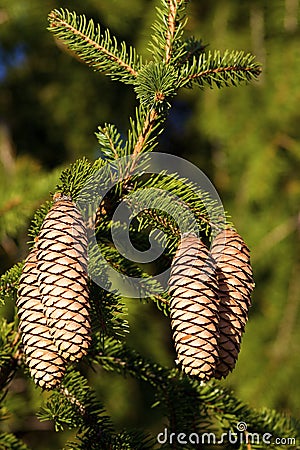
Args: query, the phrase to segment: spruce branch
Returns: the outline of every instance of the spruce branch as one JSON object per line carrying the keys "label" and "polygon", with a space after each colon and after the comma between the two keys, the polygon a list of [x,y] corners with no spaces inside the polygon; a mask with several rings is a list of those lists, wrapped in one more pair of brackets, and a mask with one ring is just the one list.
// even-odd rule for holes
{"label": "spruce branch", "polygon": [[[145,108],[137,108],[135,119],[131,118],[130,121],[130,128],[128,132],[128,137],[125,143],[121,137],[121,134],[113,124],[104,124],[104,126],[99,126],[96,136],[101,147],[101,151],[106,160],[113,161],[125,156],[132,154],[133,157],[137,157],[140,153],[152,150],[156,144],[156,136],[152,140],[151,137],[154,131],[161,122],[159,114],[154,107],[149,112],[145,112]],[[127,167],[127,173],[123,173],[124,178],[129,177],[135,166],[135,163],[133,166]]]}
{"label": "spruce branch", "polygon": [[[153,448],[153,439],[149,435],[142,432],[129,432],[115,433],[113,426],[110,419],[106,414],[100,402],[97,400],[93,391],[88,385],[86,380],[76,372],[69,371],[64,380],[64,384],[58,391],[54,392],[44,407],[40,410],[39,414],[40,420],[45,420],[54,419],[56,430],[63,429],[66,424],[71,428],[78,427],[77,440],[73,447],[72,442],[68,448],[96,449],[100,448],[104,450],[118,450],[121,448],[135,448],[136,442],[140,442],[140,448],[145,450]],[[128,445],[123,446],[123,443],[128,443]]]}
{"label": "spruce branch", "polygon": [[167,112],[170,107],[170,100],[178,93],[176,88],[178,76],[177,71],[173,66],[151,61],[140,70],[135,82],[135,90],[138,99],[141,103],[142,107],[148,110],[154,109],[162,116]]}
{"label": "spruce branch", "polygon": [[67,169],[63,170],[60,176],[60,183],[56,187],[56,192],[61,192],[69,196],[75,200],[77,196],[80,191],[85,185],[88,180],[92,175],[98,168],[93,165],[84,157],[79,159],[68,167]]}
{"label": "spruce branch", "polygon": [[156,227],[161,227],[163,231],[168,230],[170,234],[170,238],[172,237],[176,239],[176,244],[178,244],[177,240],[180,238],[180,230],[177,223],[169,217],[160,211],[155,209],[146,208],[138,215],[137,219],[139,223],[138,231],[146,229],[150,226],[151,228]]}
{"label": "spruce branch", "polygon": [[157,136],[155,136],[151,139],[153,133],[159,124],[159,116],[158,112],[154,109],[147,112],[144,108],[140,107],[136,109],[136,115],[135,119],[130,118],[130,128],[128,132],[128,136],[125,147],[125,151],[127,155],[131,154],[134,158],[133,159],[133,165],[127,171],[127,177],[129,177],[131,173],[134,169],[135,165],[134,159],[142,152],[150,151],[156,146],[157,142]]}
{"label": "spruce branch", "polygon": [[71,12],[66,9],[54,10],[49,14],[49,30],[54,33],[56,37],[60,39],[87,64],[94,68],[94,70],[104,72],[114,80],[119,80],[125,83],[132,83],[137,75],[137,71],[141,65],[141,59],[136,53],[135,49],[131,47],[127,48],[125,42],[118,43],[116,37],[111,35],[107,28],[102,34],[100,25],[95,26],[92,20],[87,21],[84,15],[77,16],[76,12]]}
{"label": "spruce branch", "polygon": [[157,110],[152,109],[147,115],[144,122],[143,128],[140,133],[137,139],[133,149],[132,156],[136,156],[142,152],[153,131],[154,127],[159,115],[156,111]]}
{"label": "spruce branch", "polygon": [[81,402],[71,393],[69,391],[67,387],[61,387],[59,390],[60,393],[74,406],[78,409],[78,411],[83,418],[87,415],[86,406]]}
{"label": "spruce branch", "polygon": [[[89,288],[90,292],[91,316],[92,328],[95,332],[97,331],[116,338],[123,338],[128,332],[128,323],[126,319],[127,313],[127,309],[121,297],[110,292],[111,284],[110,282],[106,282],[107,290],[100,288],[97,284],[92,281],[91,280]],[[89,250],[89,273],[92,273],[94,278],[101,279],[104,285],[104,278],[107,278],[107,271],[106,262],[105,262],[99,258],[99,251],[97,245],[90,245]],[[101,240],[104,240],[103,235]]]}
{"label": "spruce branch", "polygon": [[174,37],[176,29],[176,16],[178,4],[179,2],[175,0],[168,0],[169,5],[168,26],[166,36],[166,50],[165,61],[167,65],[170,61],[172,52],[172,44]]}
{"label": "spruce branch", "polygon": [[111,442],[111,437],[113,429],[110,419],[105,413],[104,408],[97,399],[93,391],[88,385],[87,380],[77,372],[70,369],[64,378],[63,384],[59,390],[54,390],[49,398],[38,414],[41,421],[50,420],[54,420],[56,431],[63,430],[65,426],[72,428],[79,428],[79,433],[89,432],[91,439],[98,439],[99,445],[103,444],[101,448],[110,448],[106,446]]}
{"label": "spruce branch", "polygon": [[124,343],[107,337],[101,340],[97,340],[97,345],[94,350],[93,358],[95,363],[100,364],[106,371],[116,371],[122,375],[129,375],[140,380],[146,381],[155,387],[159,386],[163,389],[168,384],[168,379],[169,369],[165,368],[149,359],[142,356],[141,354]]}
{"label": "spruce branch", "polygon": [[180,87],[186,87],[191,88],[194,82],[195,83],[202,87],[206,84],[212,87],[214,84],[218,87],[234,85],[235,86],[242,82],[248,82],[254,79],[257,79],[261,71],[260,63],[255,62],[255,58],[251,53],[246,54],[240,51],[229,52],[227,49],[223,55],[218,51],[203,53],[200,54],[199,58],[194,57],[191,63],[189,61],[181,70],[181,74],[178,85]]}
{"label": "spruce branch", "polygon": [[[226,223],[230,223],[228,214],[224,211],[222,206],[217,201],[212,199],[210,194],[206,192],[198,185],[185,178],[179,177],[176,173],[170,174],[162,172],[161,174],[152,176],[145,182],[136,181],[135,192],[131,194],[131,203],[132,209],[141,211],[138,218],[139,224],[139,231],[151,225],[162,229],[168,236],[170,243],[174,242],[174,237],[179,236],[178,227],[174,224],[174,220],[167,216],[163,211],[171,211],[178,216],[180,212],[181,210],[193,215],[199,227],[206,235],[210,235],[212,231],[221,231],[224,227],[224,214],[226,218]],[[190,223],[187,214],[181,214],[184,218],[181,223],[189,227]],[[160,210],[159,214],[150,213],[148,207],[150,203],[153,208]],[[156,195],[159,189],[161,191],[160,195]],[[132,204],[133,199],[136,204]],[[124,201],[130,201],[125,198]]]}
{"label": "spruce branch", "polygon": [[153,56],[156,62],[163,62],[166,64],[175,63],[180,57],[184,51],[184,46],[181,39],[186,22],[185,11],[188,0],[162,0],[160,8],[157,8],[157,19],[152,28],[154,32],[152,36],[152,42],[150,42],[149,49]]}
{"label": "spruce branch", "polygon": [[124,143],[121,137],[121,135],[114,124],[104,124],[104,126],[99,126],[98,129],[99,130],[96,136],[101,147],[101,151],[106,159],[111,160],[115,160],[123,156],[124,156]]}
{"label": "spruce branch", "polygon": [[14,434],[6,432],[1,432],[0,435],[0,448],[3,450],[30,450],[30,448],[23,442],[17,438]]}
{"label": "spruce branch", "polygon": [[148,112],[142,106],[136,109],[136,119],[130,119],[130,124],[131,126],[128,132],[128,137],[124,151],[126,155],[132,155],[132,159],[123,170],[123,189],[125,192],[132,183],[131,177],[139,161],[139,155],[148,151],[152,151],[157,144],[158,136],[163,131],[158,129],[164,119],[155,108],[151,108]]}

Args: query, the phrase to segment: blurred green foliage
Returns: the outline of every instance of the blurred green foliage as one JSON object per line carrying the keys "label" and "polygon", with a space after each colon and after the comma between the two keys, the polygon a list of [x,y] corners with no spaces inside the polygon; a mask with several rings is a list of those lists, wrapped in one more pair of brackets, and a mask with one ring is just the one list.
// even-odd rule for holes
{"label": "blurred green foliage", "polygon": [[[300,416],[300,388],[298,383],[300,368],[300,277],[300,209],[300,129],[299,125],[300,77],[300,6],[297,0],[283,0],[243,2],[217,0],[213,3],[192,0],[189,7],[188,32],[221,50],[241,49],[254,53],[263,66],[263,73],[258,84],[238,88],[186,91],[177,97],[168,121],[167,131],[161,136],[161,150],[182,156],[197,164],[213,181],[237,228],[251,248],[256,287],[253,297],[253,304],[237,367],[223,384],[233,388],[237,396],[256,407],[267,406]],[[74,58],[47,30],[47,15],[51,9],[62,7],[76,10],[111,28],[116,35],[134,45],[142,54],[147,55],[145,45],[154,16],[154,0],[88,0],[84,3],[77,1],[1,0],[0,11],[0,250],[2,272],[26,255],[27,228],[34,211],[54,190],[61,167],[81,156],[93,159],[100,155],[95,133],[99,124],[114,122],[121,131],[127,128],[129,116],[134,114],[134,97],[128,88],[93,72]],[[142,384],[130,379],[125,382],[115,375],[101,371],[89,375],[100,397],[108,406],[108,411],[121,427],[128,424],[146,427],[158,432],[158,411],[151,409],[152,394]],[[132,301],[127,303],[133,332],[127,338],[138,351],[168,366],[174,358],[168,320],[152,305]],[[3,431],[14,431],[35,448],[39,448],[39,437],[52,429],[52,424],[39,424],[33,415],[41,401],[32,383],[25,382],[21,374],[13,381],[9,396],[9,421],[4,422]],[[51,437],[46,448],[55,448],[63,443]],[[1,308],[4,316],[11,314],[11,310]]]}

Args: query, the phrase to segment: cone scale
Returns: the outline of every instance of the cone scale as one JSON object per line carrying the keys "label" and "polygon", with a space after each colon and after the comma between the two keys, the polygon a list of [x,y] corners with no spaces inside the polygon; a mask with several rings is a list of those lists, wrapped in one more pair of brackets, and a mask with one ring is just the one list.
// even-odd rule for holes
{"label": "cone scale", "polygon": [[219,338],[218,325],[219,321],[218,304],[218,289],[215,272],[214,262],[208,250],[201,240],[193,234],[183,235],[172,263],[169,283],[171,324],[178,360],[187,374],[197,377],[204,381],[208,381],[213,376],[218,360],[218,342]]}

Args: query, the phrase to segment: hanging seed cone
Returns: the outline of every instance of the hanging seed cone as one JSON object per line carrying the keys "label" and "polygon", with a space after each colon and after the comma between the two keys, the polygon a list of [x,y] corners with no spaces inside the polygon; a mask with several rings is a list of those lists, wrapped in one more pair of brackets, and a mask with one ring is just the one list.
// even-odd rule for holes
{"label": "hanging seed cone", "polygon": [[214,264],[208,250],[201,240],[192,234],[183,236],[172,263],[169,284],[169,292],[171,296],[170,307],[171,324],[178,360],[186,373],[198,377],[205,382],[213,376],[218,359],[218,341],[219,337],[218,326],[219,319],[218,312],[218,291],[215,274]]}
{"label": "hanging seed cone", "polygon": [[78,361],[86,354],[90,342],[89,297],[87,281],[87,231],[80,212],[70,198],[56,195],[54,204],[46,216],[37,241],[38,255],[37,253],[39,277],[38,275],[39,288],[42,298],[43,307],[52,336],[61,356],[67,360]]}
{"label": "hanging seed cone", "polygon": [[214,240],[211,249],[211,253],[217,264],[217,276],[219,285],[220,307],[219,311],[220,317],[220,321],[219,325],[220,335],[219,345],[220,359],[215,372],[215,378],[219,379],[227,376],[230,371],[232,371],[236,363],[240,347],[242,336],[248,316],[248,311],[251,304],[251,293],[254,287],[252,273],[252,269],[250,263],[250,253],[245,243],[239,234],[233,230],[227,229],[219,233]]}
{"label": "hanging seed cone", "polygon": [[19,319],[20,319],[19,327],[24,347],[24,353],[26,357],[26,361],[29,367],[31,375],[37,384],[43,388],[49,389],[53,388],[59,384],[64,374],[65,370],[64,362],[58,354],[58,351],[53,341],[43,313],[43,306],[40,300],[40,295],[37,284],[38,275],[36,258],[37,250],[35,247],[30,253],[26,260],[20,280],[17,303]]}

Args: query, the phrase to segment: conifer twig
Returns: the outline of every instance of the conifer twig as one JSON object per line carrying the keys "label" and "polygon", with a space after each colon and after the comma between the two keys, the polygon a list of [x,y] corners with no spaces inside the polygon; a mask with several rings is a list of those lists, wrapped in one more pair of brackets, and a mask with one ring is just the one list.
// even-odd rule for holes
{"label": "conifer twig", "polygon": [[158,112],[154,109],[152,109],[147,115],[146,119],[145,120],[143,128],[140,134],[134,147],[132,155],[137,156],[142,150],[153,129],[155,123],[158,118]]}
{"label": "conifer twig", "polygon": [[103,128],[102,131],[103,135],[104,134],[108,141],[111,149],[114,155],[115,159],[118,159],[119,157],[119,155],[116,149],[114,141],[112,139],[110,134],[108,133],[107,128]]}
{"label": "conifer twig", "polygon": [[160,302],[168,306],[169,306],[170,303],[168,299],[162,298],[164,297],[158,294],[155,294],[154,297]]}
{"label": "conifer twig", "polygon": [[86,409],[84,405],[73,395],[72,395],[66,387],[61,387],[60,390],[61,394],[63,394],[68,400],[73,405],[77,407],[79,412],[82,417],[85,417],[86,413]]}
{"label": "conifer twig", "polygon": [[170,371],[162,366],[157,366],[153,363],[138,354],[134,351],[132,352],[128,347],[124,346],[123,351],[119,351],[119,356],[110,355],[106,355],[103,351],[98,352],[97,356],[96,361],[101,364],[101,360],[109,362],[117,367],[122,371],[129,374],[135,378],[147,379],[153,386],[158,386],[161,388],[166,385],[167,378]]}
{"label": "conifer twig", "polygon": [[[249,67],[245,67],[245,68],[238,66],[230,66],[228,67],[222,67],[213,69],[209,69],[195,74],[189,76],[188,78],[191,79],[199,78],[204,76],[216,73],[226,72],[239,71],[249,72],[249,71],[253,72],[253,68]],[[262,69],[257,69],[258,72],[262,71],[260,70]]]}
{"label": "conifer twig", "polygon": [[[181,233],[179,227],[175,228],[172,223],[173,222],[169,221],[165,216],[159,215],[152,209],[146,209],[142,211],[145,214],[149,217],[158,222],[162,224],[163,226],[168,227],[174,236],[180,236]],[[220,231],[223,229],[221,225],[219,225],[208,219],[201,212],[197,212],[197,218],[213,229],[211,230]],[[184,206],[183,202],[180,203]]]}
{"label": "conifer twig", "polygon": [[153,219],[155,221],[160,222],[163,226],[167,228],[171,231],[173,235],[177,235],[178,236],[180,235],[180,231],[178,227],[179,226],[174,227],[172,221],[168,220],[168,218],[159,214],[154,210],[149,208],[149,209],[142,210],[144,211],[142,212],[148,216],[146,217],[149,217]]}
{"label": "conifer twig", "polygon": [[138,156],[142,151],[144,147],[146,142],[150,136],[157,120],[159,116],[158,112],[153,108],[147,115],[144,122],[143,128],[138,137],[133,150],[132,154],[133,158],[131,163],[129,163],[125,169],[124,174],[122,177],[124,180],[123,188],[126,189],[129,183],[129,179],[132,173],[135,169],[138,162]]}
{"label": "conifer twig", "polygon": [[49,15],[50,23],[50,29],[54,29],[59,27],[63,27],[67,30],[71,32],[75,36],[79,36],[82,41],[88,44],[94,48],[98,52],[105,55],[107,59],[108,59],[116,63],[121,67],[125,69],[128,73],[134,77],[137,77],[137,72],[127,63],[118,57],[112,52],[99,43],[92,39],[74,26],[70,24],[65,20],[59,17],[56,11],[52,11]]}
{"label": "conifer twig", "polygon": [[[225,67],[220,67],[206,70],[192,74],[189,75],[181,80],[181,83],[184,84],[188,81],[189,81],[206,77],[210,75],[223,73],[230,72],[237,72],[241,71],[246,73],[249,72],[253,73],[254,71],[253,67],[230,66],[229,66]],[[256,68],[255,70],[255,74],[257,75],[261,72],[261,68]]]}
{"label": "conifer twig", "polygon": [[170,61],[172,53],[172,41],[175,34],[176,26],[176,17],[178,1],[176,0],[169,0],[169,7],[168,26],[166,38],[166,54],[165,61],[167,65]]}

